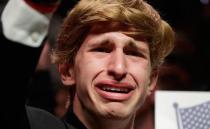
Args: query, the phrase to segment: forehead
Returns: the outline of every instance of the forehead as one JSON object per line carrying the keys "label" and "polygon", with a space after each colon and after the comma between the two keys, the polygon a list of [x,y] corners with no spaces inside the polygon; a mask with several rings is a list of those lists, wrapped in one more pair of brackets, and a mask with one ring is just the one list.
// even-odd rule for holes
{"label": "forehead", "polygon": [[126,25],[121,24],[115,22],[111,23],[101,23],[95,24],[91,27],[89,32],[87,35],[87,36],[82,44],[81,48],[96,47],[102,46],[111,47],[109,46],[116,47],[123,47],[126,49],[133,49],[144,52],[149,55],[150,52],[148,43],[147,43],[139,34],[137,38],[137,35],[128,33],[129,32],[135,32],[135,28],[130,27]]}
{"label": "forehead", "polygon": [[111,23],[105,22],[101,22],[93,24],[90,30],[90,33],[102,33],[114,31],[130,32],[134,32],[135,30],[135,28],[124,24],[122,24],[118,22],[109,22]]}
{"label": "forehead", "polygon": [[98,22],[100,23],[96,23],[91,26],[89,33],[96,34],[100,34],[110,32],[120,32],[124,34],[137,40],[147,42],[146,38],[143,36],[139,34],[138,33],[136,28],[135,27],[124,24],[117,22]]}

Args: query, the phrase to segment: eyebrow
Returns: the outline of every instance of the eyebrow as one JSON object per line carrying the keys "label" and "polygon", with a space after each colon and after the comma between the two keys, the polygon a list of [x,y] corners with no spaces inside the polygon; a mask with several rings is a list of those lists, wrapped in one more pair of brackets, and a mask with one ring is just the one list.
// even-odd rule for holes
{"label": "eyebrow", "polygon": [[[139,52],[147,54],[148,52],[147,50],[139,45],[138,45],[139,43],[134,39],[132,39],[125,44],[125,49],[127,48],[135,50]],[[105,38],[101,40],[90,41],[92,40],[89,41],[92,42],[92,43],[87,46],[92,47],[95,48],[93,47],[103,46],[107,46],[105,47],[111,46],[113,45],[113,41],[109,39]],[[146,44],[148,43],[143,41],[142,41],[138,41],[143,43]]]}
{"label": "eyebrow", "polygon": [[101,40],[97,40],[91,41],[91,40],[88,42],[93,42],[87,46],[92,47],[105,46],[111,46],[112,45],[112,41],[111,43],[110,40],[105,38]]}

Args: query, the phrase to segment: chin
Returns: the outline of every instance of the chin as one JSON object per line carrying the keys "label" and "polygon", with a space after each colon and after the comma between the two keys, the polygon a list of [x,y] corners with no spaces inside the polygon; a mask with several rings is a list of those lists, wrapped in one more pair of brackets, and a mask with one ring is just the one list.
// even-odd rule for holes
{"label": "chin", "polygon": [[119,105],[116,109],[113,105],[113,107],[107,109],[104,114],[105,117],[111,119],[118,119],[119,120],[127,118],[131,115],[131,112],[128,111],[128,109],[124,109],[123,111],[123,108],[118,108],[120,107]]}
{"label": "chin", "polygon": [[128,118],[132,115],[128,113],[126,114],[127,113],[117,112],[110,112],[112,113],[108,113],[106,117],[107,118],[114,120],[123,120]]}

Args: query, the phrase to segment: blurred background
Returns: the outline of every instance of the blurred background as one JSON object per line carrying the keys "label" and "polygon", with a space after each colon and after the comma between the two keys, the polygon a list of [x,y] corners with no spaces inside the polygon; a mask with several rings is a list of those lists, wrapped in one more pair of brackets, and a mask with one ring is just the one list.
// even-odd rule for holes
{"label": "blurred background", "polygon": [[173,1],[163,0],[149,0],[148,2],[153,5],[157,9],[158,9],[164,19],[167,21],[173,26],[176,33],[176,46],[174,50],[171,55],[167,58],[161,74],[160,79],[162,85],[167,85],[162,89],[184,90],[188,90],[203,91],[210,90],[210,78],[209,74],[210,70],[209,66],[210,66],[210,0],[177,0]]}

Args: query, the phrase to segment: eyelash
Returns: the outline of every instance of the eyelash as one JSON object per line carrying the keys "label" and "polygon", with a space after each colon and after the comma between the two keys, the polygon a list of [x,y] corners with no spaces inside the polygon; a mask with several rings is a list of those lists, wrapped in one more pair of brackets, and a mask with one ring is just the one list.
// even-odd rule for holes
{"label": "eyelash", "polygon": [[113,50],[112,49],[104,47],[96,47],[98,48],[94,48],[90,51],[99,52],[109,53]]}
{"label": "eyelash", "polygon": [[138,57],[143,57],[143,54],[139,52],[135,51],[125,51],[124,53],[127,55]]}
{"label": "eyelash", "polygon": [[[127,55],[137,57],[145,57],[142,53],[134,50],[124,50],[124,53]],[[106,53],[110,53],[112,50],[112,48],[101,47],[97,47],[95,48],[94,48],[90,51],[97,52]]]}

